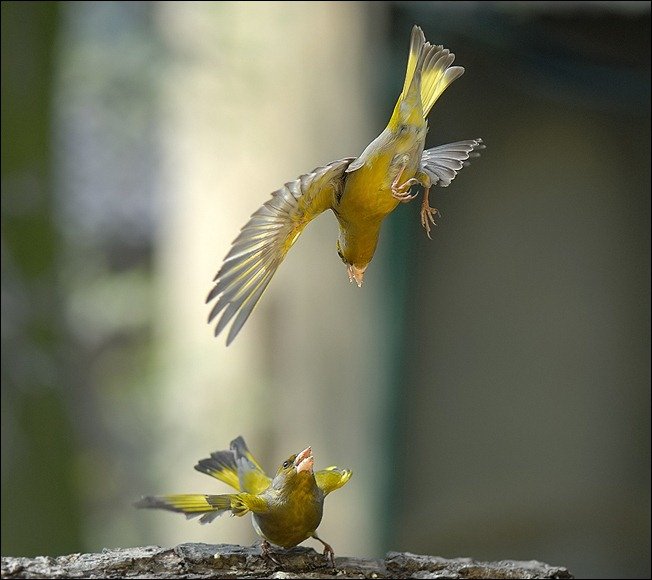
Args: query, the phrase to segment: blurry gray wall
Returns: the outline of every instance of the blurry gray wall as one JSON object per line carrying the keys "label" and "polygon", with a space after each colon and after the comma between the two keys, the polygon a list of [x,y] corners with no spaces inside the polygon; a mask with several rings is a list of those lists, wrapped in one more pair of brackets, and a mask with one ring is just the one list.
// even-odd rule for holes
{"label": "blurry gray wall", "polygon": [[[536,558],[567,565],[578,577],[650,576],[650,260],[650,97],[649,6],[566,6],[562,3],[490,6],[467,10],[425,3],[424,7],[397,5],[392,37],[419,21],[431,40],[449,45],[467,72],[448,90],[430,116],[430,144],[481,136],[488,147],[446,190],[436,190],[433,202],[444,214],[431,242],[420,233],[415,209],[404,211],[392,223],[392,238],[409,238],[402,333],[405,345],[395,374],[397,443],[394,521],[389,535],[392,548],[452,556]],[[388,266],[390,277],[399,265]]]}

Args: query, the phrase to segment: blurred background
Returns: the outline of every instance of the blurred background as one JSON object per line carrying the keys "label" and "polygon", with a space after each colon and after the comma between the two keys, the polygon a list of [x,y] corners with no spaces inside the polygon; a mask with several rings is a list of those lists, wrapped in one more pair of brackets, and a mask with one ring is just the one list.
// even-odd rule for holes
{"label": "blurred background", "polygon": [[[2,2],[2,555],[52,555],[113,547],[194,541],[252,543],[256,538],[248,518],[220,520],[206,527],[165,512],[137,512],[131,504],[143,494],[226,491],[227,487],[192,470],[195,462],[241,433],[264,466],[272,470],[288,455],[312,444],[318,467],[336,464],[354,469],[352,482],[328,499],[320,533],[340,555],[379,556],[389,549],[453,557],[536,559],[567,567],[579,578],[629,578],[650,576],[650,2],[336,2],[330,3]],[[419,202],[401,206],[387,221],[362,291],[351,285],[335,250],[336,220],[328,213],[311,224],[281,267],[251,319],[228,350],[206,323],[205,295],[230,243],[250,215],[284,182],[333,159],[358,154],[385,126],[402,86],[410,31],[417,22],[429,40],[453,49],[467,73],[449,88],[431,113],[427,146],[482,136],[488,149],[450,185],[430,198],[443,214],[430,242],[418,222]]]}

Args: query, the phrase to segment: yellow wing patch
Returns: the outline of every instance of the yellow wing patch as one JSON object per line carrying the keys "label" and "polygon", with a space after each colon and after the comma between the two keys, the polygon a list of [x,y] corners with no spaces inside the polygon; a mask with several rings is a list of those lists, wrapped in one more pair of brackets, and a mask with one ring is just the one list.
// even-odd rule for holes
{"label": "yellow wing patch", "polygon": [[335,490],[340,488],[348,482],[352,475],[352,471],[347,469],[341,469],[335,466],[332,466],[322,470],[315,472],[315,478],[318,486],[324,493],[326,495]]}

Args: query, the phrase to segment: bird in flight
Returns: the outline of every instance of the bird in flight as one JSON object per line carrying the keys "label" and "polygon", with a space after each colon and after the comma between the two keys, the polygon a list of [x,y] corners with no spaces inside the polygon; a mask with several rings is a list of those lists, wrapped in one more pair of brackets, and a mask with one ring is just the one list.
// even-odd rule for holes
{"label": "bird in flight", "polygon": [[287,253],[309,222],[326,210],[331,209],[340,224],[336,250],[347,268],[349,280],[361,287],[365,272],[375,253],[382,222],[402,202],[409,202],[419,194],[413,187],[419,185],[422,192],[420,220],[429,238],[438,211],[429,204],[430,188],[436,186],[447,187],[471,157],[477,157],[484,146],[481,139],[470,139],[423,150],[428,127],[427,116],[434,104],[449,85],[463,74],[464,68],[452,65],[455,57],[448,49],[428,43],[421,28],[413,26],[404,85],[387,126],[358,157],[350,157],[331,162],[287,183],[255,212],[241,230],[214,279],[214,285],[207,298],[206,303],[216,300],[209,315],[209,323],[219,316],[215,329],[216,337],[231,323],[226,342],[230,344],[240,331]]}

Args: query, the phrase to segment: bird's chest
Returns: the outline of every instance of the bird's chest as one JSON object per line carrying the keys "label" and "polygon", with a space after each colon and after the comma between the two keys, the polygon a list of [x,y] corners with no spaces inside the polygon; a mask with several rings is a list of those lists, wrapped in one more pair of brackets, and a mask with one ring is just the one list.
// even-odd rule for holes
{"label": "bird's chest", "polygon": [[342,215],[347,221],[372,221],[381,220],[395,209],[399,203],[392,193],[392,188],[398,186],[416,175],[420,158],[416,155],[409,155],[401,156],[388,154],[379,156],[370,160],[361,167],[348,175],[338,208],[338,214]]}
{"label": "bird's chest", "polygon": [[253,514],[253,523],[257,533],[272,543],[285,548],[293,547],[308,538],[316,529],[321,521],[322,515],[323,502],[316,499],[294,497],[283,503],[273,507],[268,514]]}

